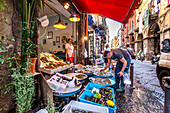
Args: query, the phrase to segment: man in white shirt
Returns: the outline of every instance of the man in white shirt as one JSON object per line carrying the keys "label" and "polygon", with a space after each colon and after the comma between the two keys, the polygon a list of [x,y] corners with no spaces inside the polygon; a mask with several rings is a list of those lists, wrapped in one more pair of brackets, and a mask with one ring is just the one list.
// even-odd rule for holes
{"label": "man in white shirt", "polygon": [[73,62],[73,53],[74,47],[71,43],[71,39],[68,39],[68,43],[66,45],[66,60],[69,60],[72,64]]}

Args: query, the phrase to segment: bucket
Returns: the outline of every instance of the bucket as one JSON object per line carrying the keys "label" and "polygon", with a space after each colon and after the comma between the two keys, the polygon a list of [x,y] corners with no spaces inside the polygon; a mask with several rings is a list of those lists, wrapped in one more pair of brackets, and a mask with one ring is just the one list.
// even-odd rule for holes
{"label": "bucket", "polygon": [[[37,58],[30,58],[30,62],[31,62],[30,66],[28,68],[27,73],[34,73],[35,69],[36,62]],[[21,59],[19,58],[14,58],[14,60],[15,60],[19,63],[21,63]]]}

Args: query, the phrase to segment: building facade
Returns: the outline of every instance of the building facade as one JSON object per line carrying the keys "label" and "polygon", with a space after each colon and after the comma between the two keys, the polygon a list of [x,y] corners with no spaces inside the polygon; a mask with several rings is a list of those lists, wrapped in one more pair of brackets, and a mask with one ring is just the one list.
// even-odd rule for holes
{"label": "building facade", "polygon": [[[125,39],[124,43],[127,44],[130,44],[130,47],[133,48],[136,53],[138,53],[141,49],[145,55],[145,59],[147,60],[151,60],[152,56],[152,55],[160,53],[160,44],[163,39],[165,39],[170,38],[170,11],[169,4],[168,0],[141,0],[136,7],[131,17],[127,23],[125,24],[123,28],[124,30],[121,35],[121,37],[126,37],[121,39]],[[123,42],[121,42],[122,43],[123,45]]]}

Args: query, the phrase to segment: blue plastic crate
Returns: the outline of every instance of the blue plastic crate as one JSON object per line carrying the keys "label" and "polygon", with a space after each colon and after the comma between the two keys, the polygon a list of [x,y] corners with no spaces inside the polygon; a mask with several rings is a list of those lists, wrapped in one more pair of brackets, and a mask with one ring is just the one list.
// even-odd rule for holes
{"label": "blue plastic crate", "polygon": [[84,99],[86,95],[90,97],[94,95],[95,94],[90,91],[84,91],[80,97],[79,98],[80,102],[82,102],[95,105],[106,107],[109,109],[109,113],[113,113],[116,112],[116,106],[115,99],[113,99],[113,100],[115,104],[114,108],[108,107],[94,102],[90,101]]}
{"label": "blue plastic crate", "polygon": [[[92,91],[92,90],[95,86],[96,89],[100,89],[101,87],[105,87],[109,84],[103,85],[98,84],[90,82],[89,82],[85,88],[84,90],[87,91]],[[110,87],[110,89],[111,89],[111,88]],[[114,90],[113,89],[113,91],[114,91]]]}
{"label": "blue plastic crate", "polygon": [[96,89],[100,89],[102,87],[106,88],[106,87],[109,89],[113,90],[112,91],[112,95],[114,98],[114,89],[110,87],[107,87],[108,86],[108,84],[104,85],[97,84],[95,83],[89,82],[85,88],[84,90],[87,91],[92,91],[92,90],[95,86]]}

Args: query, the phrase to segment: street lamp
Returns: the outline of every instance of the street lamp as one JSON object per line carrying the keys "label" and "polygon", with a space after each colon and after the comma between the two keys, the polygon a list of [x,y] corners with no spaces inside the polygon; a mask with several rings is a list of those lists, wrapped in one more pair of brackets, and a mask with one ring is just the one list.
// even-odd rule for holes
{"label": "street lamp", "polygon": [[84,36],[84,40],[87,40],[89,38],[86,36]]}

